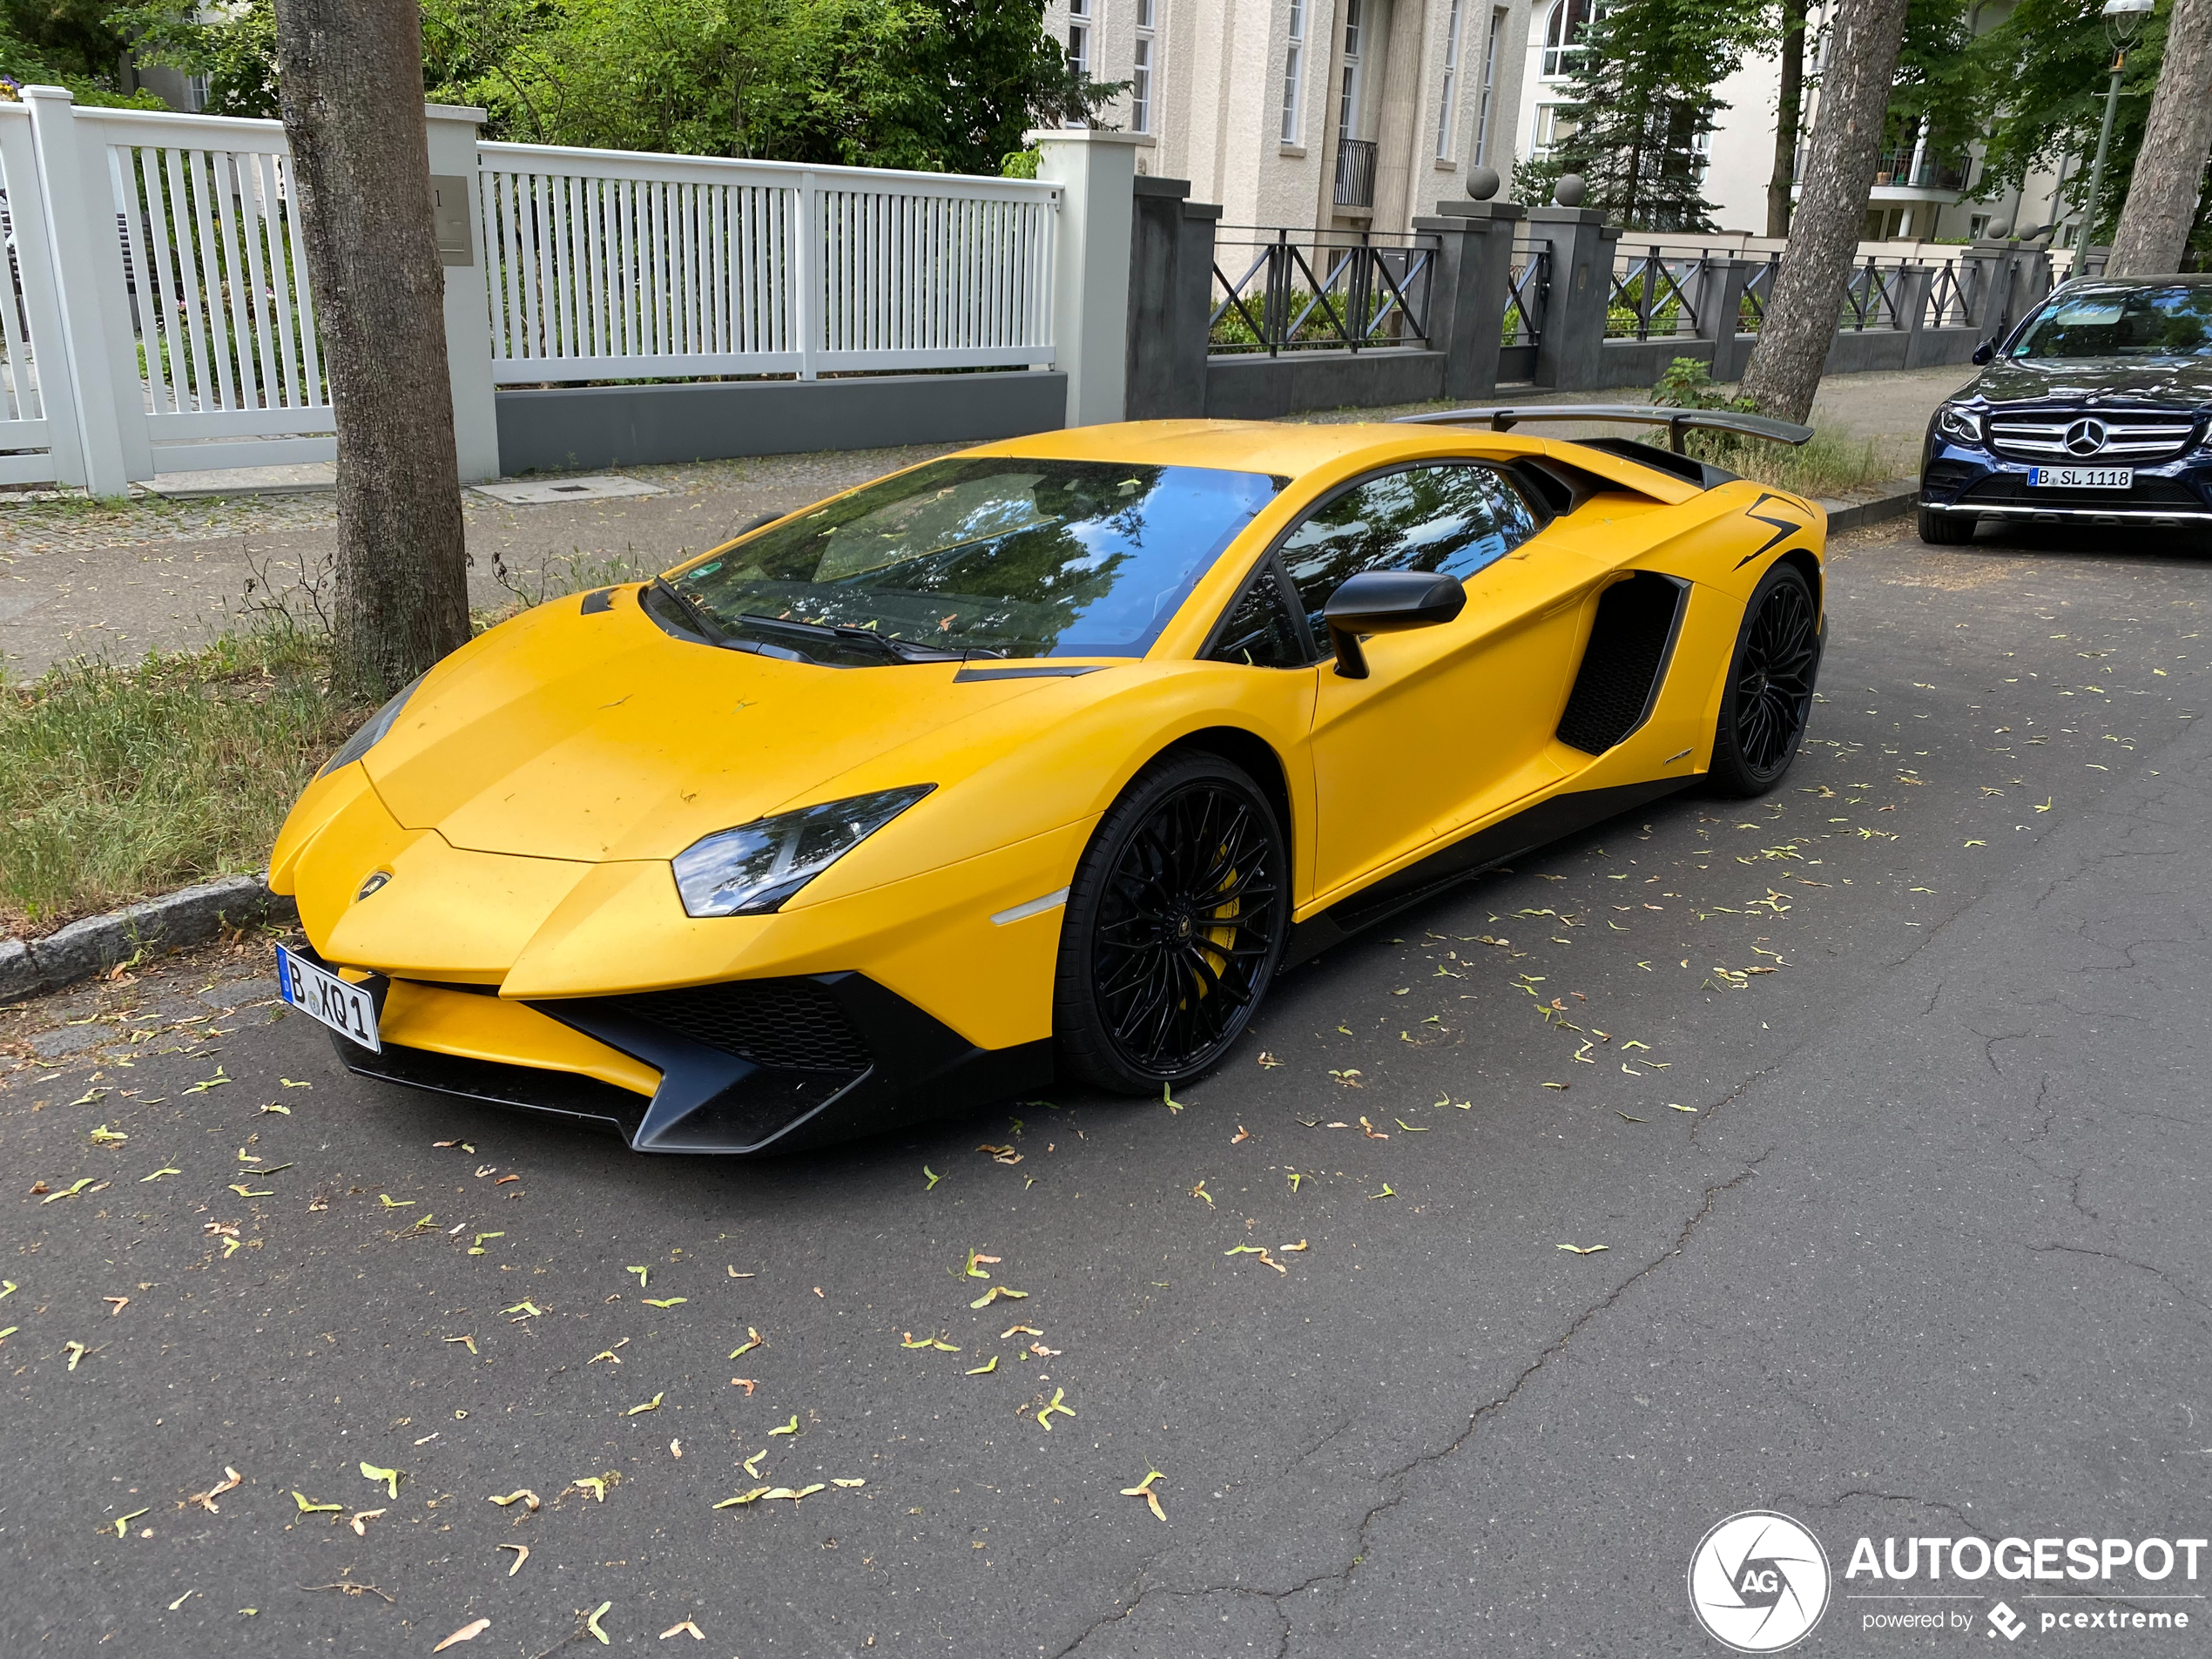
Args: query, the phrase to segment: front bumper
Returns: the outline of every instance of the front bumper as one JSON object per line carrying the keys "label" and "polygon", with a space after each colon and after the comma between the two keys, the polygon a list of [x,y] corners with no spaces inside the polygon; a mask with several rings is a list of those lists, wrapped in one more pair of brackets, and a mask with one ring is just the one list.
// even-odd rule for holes
{"label": "front bumper", "polygon": [[2027,479],[2033,463],[2009,460],[1984,448],[1958,443],[1932,433],[1924,452],[1918,504],[1925,511],[1959,517],[2029,523],[2180,527],[2212,527],[2212,453],[2200,448],[2158,465],[2134,467],[2134,486],[2128,491],[2046,489],[2029,486]]}
{"label": "front bumper", "polygon": [[[340,1059],[356,1075],[570,1119],[618,1134],[635,1151],[738,1155],[799,1150],[908,1126],[1047,1083],[1053,1074],[1049,1039],[986,1050],[862,974],[848,972],[722,982],[680,990],[514,1003],[475,987],[387,981],[372,988],[396,1017],[379,1054],[333,1034]],[[436,1049],[407,1042],[411,1034],[440,1042]]]}

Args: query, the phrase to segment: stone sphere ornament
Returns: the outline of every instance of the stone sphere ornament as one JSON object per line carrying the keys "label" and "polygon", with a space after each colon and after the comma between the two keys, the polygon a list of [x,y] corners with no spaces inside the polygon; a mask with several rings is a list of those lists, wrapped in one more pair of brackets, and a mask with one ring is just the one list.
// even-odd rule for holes
{"label": "stone sphere ornament", "polygon": [[1467,192],[1471,199],[1479,201],[1487,201],[1495,197],[1501,185],[1500,175],[1495,170],[1487,165],[1478,165],[1472,170],[1467,178]]}
{"label": "stone sphere ornament", "polygon": [[1569,209],[1579,207],[1585,199],[1587,190],[1586,181],[1580,174],[1568,173],[1561,176],[1555,184],[1553,194],[1554,204]]}
{"label": "stone sphere ornament", "polygon": [[2010,238],[2013,229],[2010,220],[1999,219],[1991,223],[1986,228],[1986,236],[1989,240],[2005,240]]}

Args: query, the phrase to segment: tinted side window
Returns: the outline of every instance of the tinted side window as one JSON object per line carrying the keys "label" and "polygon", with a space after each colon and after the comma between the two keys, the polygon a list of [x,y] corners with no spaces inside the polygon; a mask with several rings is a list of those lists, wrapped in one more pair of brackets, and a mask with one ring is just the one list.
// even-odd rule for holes
{"label": "tinted side window", "polygon": [[1303,667],[1311,658],[1303,631],[1286,597],[1278,564],[1271,557],[1259,569],[1224,619],[1210,660],[1263,667],[1288,668]]}
{"label": "tinted side window", "polygon": [[1494,469],[1477,464],[1453,463],[1407,469],[1368,480],[1322,505],[1302,522],[1281,548],[1280,555],[1318,638],[1322,610],[1329,595],[1349,577],[1367,570],[1416,570],[1466,577],[1509,552],[1534,532],[1537,522],[1525,501]]}

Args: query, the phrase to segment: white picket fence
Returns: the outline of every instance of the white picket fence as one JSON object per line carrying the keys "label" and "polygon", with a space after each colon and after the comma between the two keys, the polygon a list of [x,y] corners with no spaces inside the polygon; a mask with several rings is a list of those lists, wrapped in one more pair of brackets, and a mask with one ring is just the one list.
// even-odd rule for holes
{"label": "white picket fence", "polygon": [[504,384],[705,375],[1025,366],[1054,360],[1051,314],[1055,186],[1032,182],[489,143],[478,145],[482,233],[488,257],[495,381]]}
{"label": "white picket fence", "polygon": [[[493,385],[1032,366],[1054,363],[1058,185],[1028,181],[482,143],[475,145],[478,215],[469,264],[447,264],[448,292],[474,295],[461,314],[483,317]],[[109,491],[163,474],[328,459],[335,453],[334,417],[320,354],[286,138],[280,122],[76,107],[61,88],[26,88],[23,104],[0,104],[0,167],[10,278],[0,310],[0,484],[59,481]],[[458,376],[484,349],[457,350],[448,307],[448,347]]]}

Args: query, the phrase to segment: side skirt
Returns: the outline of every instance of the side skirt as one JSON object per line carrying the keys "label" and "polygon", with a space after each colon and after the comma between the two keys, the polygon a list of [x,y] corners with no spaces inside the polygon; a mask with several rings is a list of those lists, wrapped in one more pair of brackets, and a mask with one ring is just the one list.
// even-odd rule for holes
{"label": "side skirt", "polygon": [[1294,927],[1281,966],[1285,968],[1301,963],[1373,924],[1525,853],[1687,786],[1695,778],[1659,779],[1557,794],[1442,849]]}

